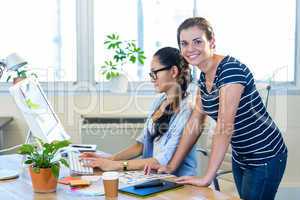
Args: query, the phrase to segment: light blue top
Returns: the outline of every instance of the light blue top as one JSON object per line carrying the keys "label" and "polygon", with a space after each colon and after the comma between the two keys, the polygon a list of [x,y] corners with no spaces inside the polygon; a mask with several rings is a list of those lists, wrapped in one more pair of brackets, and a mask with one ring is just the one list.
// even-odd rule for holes
{"label": "light blue top", "polygon": [[[168,131],[163,134],[157,141],[157,137],[153,143],[153,148],[152,157],[156,159],[161,165],[167,165],[171,159],[176,150],[177,146],[178,145],[184,129],[191,114],[192,110],[191,106],[188,105],[188,98],[185,98],[180,105],[180,110],[178,113],[174,113],[171,118]],[[149,113],[147,118],[143,132],[137,137],[136,141],[144,144],[144,149],[147,145],[143,142],[147,142],[146,136],[147,134],[154,135],[154,129],[153,122],[151,117],[155,110],[157,110],[161,103],[166,99],[166,95],[162,94],[157,98],[153,102]],[[180,166],[173,174],[177,176],[195,176],[196,174],[197,162],[196,157],[195,146],[192,149],[184,159]]]}

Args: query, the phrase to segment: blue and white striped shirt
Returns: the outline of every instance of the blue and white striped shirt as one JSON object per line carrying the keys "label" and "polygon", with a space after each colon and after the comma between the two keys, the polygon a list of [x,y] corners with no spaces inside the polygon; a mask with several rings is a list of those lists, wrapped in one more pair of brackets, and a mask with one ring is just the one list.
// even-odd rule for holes
{"label": "blue and white striped shirt", "polygon": [[199,85],[201,93],[201,98],[204,112],[217,121],[219,104],[219,91],[224,85],[231,84],[240,84],[244,86],[244,90],[241,96],[240,102],[236,114],[234,124],[234,129],[231,140],[232,152],[233,160],[242,165],[259,166],[265,164],[268,160],[285,151],[288,151],[280,131],[268,113],[256,88],[253,76],[248,67],[232,57],[226,56],[218,66],[216,74],[211,92],[208,91],[205,85],[205,75],[203,72],[200,74]]}

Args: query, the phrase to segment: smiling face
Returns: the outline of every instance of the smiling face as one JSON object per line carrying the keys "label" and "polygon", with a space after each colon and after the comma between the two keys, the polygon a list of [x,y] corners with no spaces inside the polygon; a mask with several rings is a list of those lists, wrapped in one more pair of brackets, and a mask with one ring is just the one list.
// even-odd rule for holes
{"label": "smiling face", "polygon": [[213,56],[215,43],[214,45],[214,37],[210,40],[207,39],[205,32],[198,27],[197,26],[193,26],[186,29],[181,30],[179,37],[180,40],[179,43],[182,55],[187,60],[189,64],[194,65],[200,68],[204,73],[208,71],[206,63],[210,61],[208,60]]}

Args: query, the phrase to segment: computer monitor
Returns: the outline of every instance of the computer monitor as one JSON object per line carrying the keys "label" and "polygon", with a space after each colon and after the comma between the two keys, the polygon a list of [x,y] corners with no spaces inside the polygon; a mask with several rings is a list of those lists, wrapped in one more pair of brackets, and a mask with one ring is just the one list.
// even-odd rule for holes
{"label": "computer monitor", "polygon": [[41,139],[45,142],[51,142],[55,140],[61,140],[70,139],[70,137],[65,131],[59,119],[55,113],[40,85],[36,78],[30,77],[19,82],[13,86],[9,89],[11,94],[14,98],[15,102],[17,106],[20,110],[31,132],[33,136],[37,137]]}

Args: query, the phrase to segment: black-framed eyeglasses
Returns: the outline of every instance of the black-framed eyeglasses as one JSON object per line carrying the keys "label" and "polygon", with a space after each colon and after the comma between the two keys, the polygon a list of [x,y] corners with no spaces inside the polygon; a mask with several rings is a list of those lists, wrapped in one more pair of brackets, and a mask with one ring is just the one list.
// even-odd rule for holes
{"label": "black-framed eyeglasses", "polygon": [[166,67],[162,68],[159,69],[155,70],[154,70],[149,73],[149,76],[154,80],[158,79],[157,78],[157,73],[160,71],[168,70],[172,68],[170,67]]}

